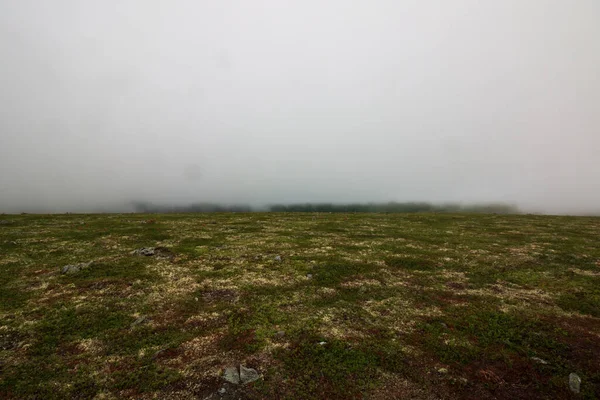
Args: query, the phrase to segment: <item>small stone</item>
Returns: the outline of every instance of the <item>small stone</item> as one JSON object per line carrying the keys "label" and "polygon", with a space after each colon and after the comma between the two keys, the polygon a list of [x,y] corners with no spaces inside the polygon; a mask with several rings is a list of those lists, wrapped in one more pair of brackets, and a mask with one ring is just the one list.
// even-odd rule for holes
{"label": "small stone", "polygon": [[235,384],[239,384],[240,382],[240,375],[236,367],[230,367],[225,369],[223,376],[224,380],[231,383]]}
{"label": "small stone", "polygon": [[61,273],[64,274],[68,274],[77,272],[79,270],[76,265],[66,265],[61,269]]}
{"label": "small stone", "polygon": [[131,324],[130,328],[132,328],[146,321],[146,316],[140,316]]}
{"label": "small stone", "polygon": [[322,341],[318,343],[318,344],[322,346],[326,344],[328,342]]}
{"label": "small stone", "polygon": [[242,365],[240,365],[240,375],[239,373],[240,381],[244,384],[246,384],[257,380],[260,379],[260,376],[256,370],[251,368],[247,368]]}
{"label": "small stone", "polygon": [[569,376],[569,386],[571,391],[575,393],[580,393],[581,378],[576,374],[572,372]]}
{"label": "small stone", "polygon": [[166,349],[161,349],[154,353],[152,357],[151,356],[151,360],[155,360],[163,354],[165,353]]}
{"label": "small stone", "polygon": [[61,271],[62,274],[71,274],[76,273],[82,270],[88,269],[92,264],[92,262],[87,262],[89,263],[82,263],[70,265],[67,265],[62,268]]}
{"label": "small stone", "polygon": [[546,365],[549,364],[548,361],[545,360],[538,357],[531,357],[531,361],[532,360],[540,364]]}
{"label": "small stone", "polygon": [[276,336],[279,337],[284,337],[285,335],[285,331],[278,331],[277,333],[276,331]]}
{"label": "small stone", "polygon": [[221,396],[225,394],[226,394],[226,389],[223,387],[219,389],[218,392]]}
{"label": "small stone", "polygon": [[439,368],[438,367],[437,372],[441,374],[445,374],[449,372],[448,371],[446,368]]}
{"label": "small stone", "polygon": [[278,255],[274,257],[274,260],[277,262],[281,262],[282,260],[281,256],[279,255]]}
{"label": "small stone", "polygon": [[157,258],[173,260],[175,255],[167,248],[163,247],[145,247],[138,249],[134,250],[130,253],[131,255],[144,256],[150,257],[151,256],[156,256]]}
{"label": "small stone", "polygon": [[155,248],[151,247],[145,247],[132,251],[131,253],[132,255],[149,256],[153,256],[155,253]]}
{"label": "small stone", "polygon": [[306,275],[307,279],[312,279],[313,277],[313,275],[312,274],[308,274]]}
{"label": "small stone", "polygon": [[7,220],[0,220],[0,225],[7,225],[11,224],[11,221]]}

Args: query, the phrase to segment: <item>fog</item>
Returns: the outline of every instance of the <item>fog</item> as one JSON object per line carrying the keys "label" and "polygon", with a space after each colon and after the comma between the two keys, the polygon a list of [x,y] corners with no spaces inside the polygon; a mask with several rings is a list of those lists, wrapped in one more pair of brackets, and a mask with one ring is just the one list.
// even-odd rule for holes
{"label": "fog", "polygon": [[258,205],[270,203],[400,201],[457,202],[510,202],[526,211],[583,214],[600,212],[600,3],[596,0],[526,0],[303,1],[0,0],[0,212],[121,210],[132,201],[181,204],[200,201]]}

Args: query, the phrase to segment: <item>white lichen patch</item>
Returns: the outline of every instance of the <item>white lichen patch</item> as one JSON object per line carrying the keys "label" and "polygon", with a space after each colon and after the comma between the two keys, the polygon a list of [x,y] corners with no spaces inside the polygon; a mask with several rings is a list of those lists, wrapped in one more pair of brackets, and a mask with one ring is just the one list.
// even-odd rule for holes
{"label": "white lichen patch", "polygon": [[184,323],[184,325],[209,325],[213,323],[221,320],[222,318],[221,314],[216,312],[206,312],[197,314],[188,317]]}
{"label": "white lichen patch", "polygon": [[33,291],[43,291],[47,290],[50,284],[51,283],[47,280],[42,280],[44,281],[40,281],[33,284],[28,288],[28,290]]}
{"label": "white lichen patch", "polygon": [[150,266],[148,268],[163,278],[161,282],[154,285],[151,289],[152,290],[148,295],[146,300],[150,303],[163,303],[173,299],[182,297],[197,290],[200,286],[196,279],[192,277],[187,267],[177,266],[168,262],[160,262]]}
{"label": "white lichen patch", "polygon": [[443,339],[442,342],[446,345],[456,347],[468,348],[473,347],[472,343],[467,339],[463,337],[459,337],[453,336],[452,337],[448,337]]}
{"label": "white lichen patch", "polygon": [[568,270],[578,275],[586,276],[591,277],[600,277],[600,270],[597,271],[583,270],[576,268],[571,268]]}
{"label": "white lichen patch", "polygon": [[353,326],[352,321],[346,321],[345,311],[337,308],[330,308],[332,309],[320,310],[318,313],[321,324],[320,331],[322,335],[342,340],[357,339],[365,338],[366,336],[365,332],[359,329],[355,326]]}
{"label": "white lichen patch", "polygon": [[550,294],[539,288],[527,289],[501,282],[489,285],[484,288],[476,289],[466,289],[462,291],[456,291],[457,294],[463,294],[486,296],[493,296],[505,300],[516,300],[530,303],[543,304],[552,304],[552,297]]}
{"label": "white lichen patch", "polygon": [[408,299],[401,297],[392,297],[380,301],[372,300],[367,301],[362,304],[363,309],[370,315],[373,320],[384,324],[395,331],[407,333],[413,331],[416,322],[419,318],[426,317],[440,316],[444,314],[438,307],[434,306],[418,308]]}
{"label": "white lichen patch", "polygon": [[322,287],[318,289],[317,290],[317,294],[323,298],[329,298],[333,297],[337,295],[337,290],[333,288],[326,287]]}
{"label": "white lichen patch", "polygon": [[224,368],[240,362],[237,354],[230,352],[223,352],[219,347],[219,342],[222,338],[223,332],[215,331],[209,335],[196,337],[179,345],[175,356],[159,361],[163,364],[179,370],[182,375],[198,378],[211,378],[219,375]]}
{"label": "white lichen patch", "polygon": [[463,283],[468,281],[468,278],[464,272],[458,271],[449,270],[443,269],[445,270],[436,271],[436,274],[440,277],[453,282],[458,282]]}
{"label": "white lichen patch", "polygon": [[385,284],[385,286],[394,287],[404,287],[409,286],[409,280],[411,276],[410,274],[404,271],[398,270],[392,270],[385,268],[379,271],[378,274],[381,278],[381,279]]}
{"label": "white lichen patch", "polygon": [[345,288],[354,288],[374,286],[381,286],[381,282],[377,280],[373,279],[357,279],[355,280],[348,281],[342,283],[341,286]]}
{"label": "white lichen patch", "polygon": [[10,264],[15,263],[21,262],[22,260],[20,257],[3,255],[3,257],[0,257],[0,265]]}
{"label": "white lichen patch", "polygon": [[99,339],[93,338],[82,339],[76,343],[77,348],[84,352],[88,353],[92,355],[96,355],[100,354],[104,351],[104,347],[103,343]]}

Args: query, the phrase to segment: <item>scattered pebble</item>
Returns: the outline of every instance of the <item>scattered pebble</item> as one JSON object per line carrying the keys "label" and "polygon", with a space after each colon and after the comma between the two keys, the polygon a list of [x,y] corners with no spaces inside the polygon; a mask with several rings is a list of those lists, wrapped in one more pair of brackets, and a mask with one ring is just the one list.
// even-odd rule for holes
{"label": "scattered pebble", "polygon": [[147,317],[145,316],[139,316],[130,326],[130,328],[134,328],[136,326],[146,321]]}
{"label": "scattered pebble", "polygon": [[235,384],[239,384],[240,382],[240,375],[236,367],[230,367],[225,369],[223,376],[224,380],[231,383]]}
{"label": "scattered pebble", "polygon": [[318,343],[318,344],[322,346],[326,344],[328,342],[322,341]]}
{"label": "scattered pebble", "polygon": [[226,389],[223,387],[219,389],[218,392],[220,395],[224,395],[226,393]]}
{"label": "scattered pebble", "polygon": [[274,257],[274,260],[277,262],[281,262],[282,260],[281,256],[279,255],[278,255]]}
{"label": "scattered pebble", "polygon": [[246,384],[260,379],[260,375],[256,370],[251,368],[247,368],[242,365],[239,365],[239,372],[237,367],[230,367],[225,369],[223,376],[224,380],[230,383],[235,384]]}
{"label": "scattered pebble", "polygon": [[67,265],[62,268],[61,271],[62,274],[71,274],[79,272],[79,271],[87,269],[91,267],[92,263],[93,262],[89,262],[85,263],[82,263],[70,265]]}
{"label": "scattered pebble", "polygon": [[155,248],[151,247],[146,247],[138,249],[137,249],[131,252],[132,255],[151,256],[155,255]]}
{"label": "scattered pebble", "polygon": [[285,336],[285,331],[278,331],[277,333],[276,331],[276,336],[281,337]]}
{"label": "scattered pebble", "polygon": [[257,380],[260,379],[260,376],[256,370],[251,368],[247,368],[242,365],[240,365],[240,375],[239,373],[241,383],[246,384]]}
{"label": "scattered pebble", "polygon": [[575,393],[580,393],[581,378],[576,374],[572,372],[569,376],[569,386],[571,391]]}
{"label": "scattered pebble", "polygon": [[312,279],[313,277],[313,275],[312,274],[308,274],[305,276],[309,279]]}
{"label": "scattered pebble", "polygon": [[155,360],[164,353],[165,353],[166,349],[163,349],[159,350],[155,353],[154,354],[151,358],[153,360]]}
{"label": "scattered pebble", "polygon": [[532,360],[540,364],[546,365],[549,364],[548,361],[545,360],[538,357],[531,357],[531,361]]}
{"label": "scattered pebble", "polygon": [[159,258],[174,259],[174,254],[170,250],[164,247],[143,247],[135,250],[130,253],[131,255],[146,256],[155,256]]}

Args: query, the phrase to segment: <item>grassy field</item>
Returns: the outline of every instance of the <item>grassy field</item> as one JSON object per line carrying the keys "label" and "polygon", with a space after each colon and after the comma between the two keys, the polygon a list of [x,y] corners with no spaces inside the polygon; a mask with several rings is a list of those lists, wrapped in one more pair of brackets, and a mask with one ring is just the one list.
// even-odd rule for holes
{"label": "grassy field", "polygon": [[[415,399],[460,398],[471,399],[600,398],[600,218],[442,214],[252,214],[92,215],[3,215],[0,227],[0,398],[31,399],[213,398],[270,399],[400,398]],[[263,378],[243,386],[223,385],[223,368],[241,364],[256,369]],[[74,274],[60,274],[63,265],[92,262],[90,267]],[[160,256],[131,255],[136,248],[165,247]],[[581,394],[573,394],[569,388],[569,373],[581,376]]]}

